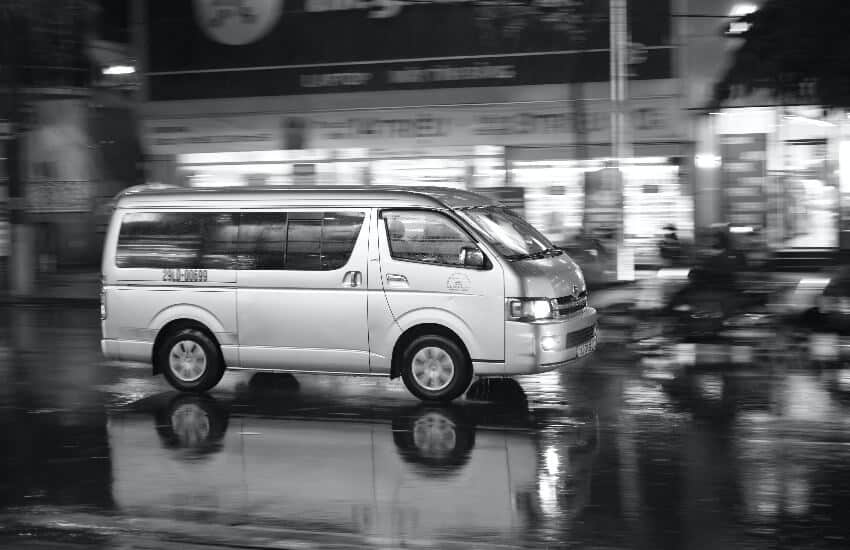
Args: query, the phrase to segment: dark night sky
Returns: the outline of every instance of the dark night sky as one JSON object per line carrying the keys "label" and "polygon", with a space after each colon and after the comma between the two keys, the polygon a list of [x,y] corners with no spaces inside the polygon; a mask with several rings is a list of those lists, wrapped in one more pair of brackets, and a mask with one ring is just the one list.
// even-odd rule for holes
{"label": "dark night sky", "polygon": [[98,19],[98,25],[99,37],[106,40],[127,43],[130,41],[130,30],[129,26],[130,14],[130,0],[99,0],[100,9],[101,9]]}

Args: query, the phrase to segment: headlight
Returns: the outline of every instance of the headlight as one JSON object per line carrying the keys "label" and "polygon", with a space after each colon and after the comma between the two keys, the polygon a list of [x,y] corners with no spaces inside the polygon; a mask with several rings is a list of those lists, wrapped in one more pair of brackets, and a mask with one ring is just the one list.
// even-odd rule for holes
{"label": "headlight", "polygon": [[507,319],[518,321],[532,321],[550,319],[553,317],[553,308],[551,300],[544,299],[511,298],[507,300]]}

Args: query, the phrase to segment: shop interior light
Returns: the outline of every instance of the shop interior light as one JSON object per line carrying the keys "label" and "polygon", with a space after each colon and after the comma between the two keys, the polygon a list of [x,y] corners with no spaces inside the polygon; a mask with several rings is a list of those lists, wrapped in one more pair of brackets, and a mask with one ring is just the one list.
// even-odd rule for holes
{"label": "shop interior light", "polygon": [[733,6],[729,13],[729,18],[734,19],[729,24],[726,30],[726,34],[729,36],[739,36],[749,31],[751,27],[751,23],[746,21],[739,20],[759,10],[758,6],[752,3],[741,3]]}
{"label": "shop interior light", "polygon": [[740,35],[745,33],[750,30],[751,24],[747,22],[741,21],[731,22],[728,28],[727,33],[729,35]]}
{"label": "shop interior light", "polygon": [[126,65],[114,65],[103,68],[102,73],[105,75],[127,75],[136,73],[134,66]]}
{"label": "shop interior light", "polygon": [[754,228],[750,226],[735,226],[730,228],[730,233],[737,234],[749,234],[754,232]]}
{"label": "shop interior light", "polygon": [[641,165],[656,165],[667,164],[669,160],[667,157],[639,157],[637,158],[630,158],[622,159],[622,164]]}
{"label": "shop interior light", "polygon": [[698,154],[695,158],[695,164],[697,168],[704,169],[714,169],[719,168],[722,164],[722,160],[720,156],[712,154]]}
{"label": "shop interior light", "polygon": [[825,128],[829,127],[833,127],[836,125],[834,123],[824,120],[801,116],[799,115],[786,115],[784,118],[789,121],[803,123]]}
{"label": "shop interior light", "polygon": [[842,193],[850,193],[850,141],[845,140],[840,142],[839,147],[839,179],[840,189]]}

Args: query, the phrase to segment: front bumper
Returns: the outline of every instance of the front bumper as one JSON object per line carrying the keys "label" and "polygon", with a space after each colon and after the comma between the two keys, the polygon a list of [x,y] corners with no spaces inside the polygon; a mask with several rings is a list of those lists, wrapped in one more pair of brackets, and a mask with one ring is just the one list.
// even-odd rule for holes
{"label": "front bumper", "polygon": [[505,375],[534,374],[560,368],[579,359],[579,349],[597,338],[597,312],[593,307],[588,307],[577,314],[568,318],[542,322],[506,322],[506,358]]}

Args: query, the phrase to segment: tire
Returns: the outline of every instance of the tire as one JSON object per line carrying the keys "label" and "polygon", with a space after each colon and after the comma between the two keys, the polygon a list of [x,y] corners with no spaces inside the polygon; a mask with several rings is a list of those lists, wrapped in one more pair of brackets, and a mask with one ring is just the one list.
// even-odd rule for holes
{"label": "tire", "polygon": [[470,384],[472,377],[471,365],[464,352],[455,341],[440,335],[423,335],[413,340],[407,347],[402,355],[401,373],[404,384],[413,395],[424,401],[448,402],[462,395]]}
{"label": "tire", "polygon": [[157,351],[156,360],[158,369],[175,389],[184,392],[202,393],[214,387],[221,379],[224,373],[224,365],[218,345],[208,336],[200,330],[192,328],[184,328],[173,332],[165,337]]}

